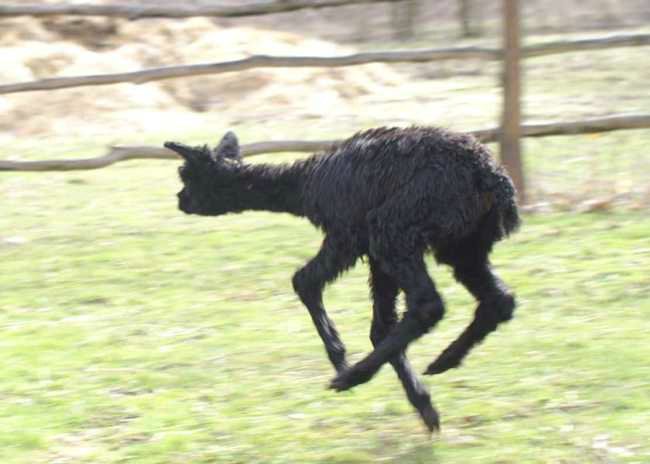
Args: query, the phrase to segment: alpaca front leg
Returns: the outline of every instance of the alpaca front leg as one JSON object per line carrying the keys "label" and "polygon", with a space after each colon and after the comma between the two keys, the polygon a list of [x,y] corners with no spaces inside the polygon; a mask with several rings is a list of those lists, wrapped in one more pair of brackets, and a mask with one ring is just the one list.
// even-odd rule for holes
{"label": "alpaca front leg", "polygon": [[294,289],[308,310],[319,335],[324,344],[327,355],[337,372],[342,372],[348,367],[345,356],[346,351],[333,322],[328,316],[323,304],[322,295],[325,285],[336,278],[342,272],[354,264],[357,258],[349,254],[342,254],[332,245],[330,240],[326,239],[323,244],[319,253],[302,268],[294,274],[293,281]]}
{"label": "alpaca front leg", "polygon": [[384,363],[406,350],[409,343],[426,333],[441,319],[444,313],[444,306],[443,302],[426,270],[422,255],[406,261],[399,261],[394,265],[385,266],[397,280],[399,286],[406,292],[407,311],[403,318],[375,348],[371,353],[352,367],[341,372],[331,381],[330,388],[340,391],[344,391],[369,380],[374,376]]}
{"label": "alpaca front leg", "polygon": [[[396,281],[381,270],[379,265],[373,258],[369,258],[370,274],[369,282],[373,301],[373,314],[370,338],[373,346],[377,346],[388,334],[392,328],[397,323],[396,300],[399,289]],[[439,415],[431,403],[430,396],[425,385],[421,383],[410,364],[404,351],[400,353],[389,361],[397,375],[411,404],[417,411],[430,432],[439,429]]]}

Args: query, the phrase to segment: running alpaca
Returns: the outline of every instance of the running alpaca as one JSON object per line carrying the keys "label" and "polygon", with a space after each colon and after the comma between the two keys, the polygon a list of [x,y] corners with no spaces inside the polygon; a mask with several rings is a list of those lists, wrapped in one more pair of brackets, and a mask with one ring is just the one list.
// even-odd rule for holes
{"label": "running alpaca", "polygon": [[[495,163],[488,149],[471,136],[428,127],[378,128],[359,133],[324,152],[289,164],[249,164],[242,161],[236,136],[229,131],[214,150],[169,142],[164,145],[186,159],[179,171],[184,187],[178,194],[179,209],[188,214],[215,216],[249,210],[284,212],[308,219],[325,233],[320,251],[293,276],[293,287],[309,312],[337,374],[329,386],[340,392],[367,381],[388,361],[394,368],[411,403],[417,410],[430,431],[439,429],[439,417],[424,386],[414,373],[405,355],[408,344],[430,330],[444,315],[443,301],[426,269],[423,253],[432,251],[437,261],[452,266],[455,278],[479,301],[473,321],[426,369],[425,374],[438,374],[459,365],[471,348],[513,315],[515,300],[505,285],[492,271],[488,256],[494,244],[515,230],[520,224],[512,181]],[[369,264],[373,313],[370,338],[375,350],[353,366],[347,365],[344,346],[323,305],[323,288],[365,256]],[[399,289],[405,293],[406,311],[399,322],[395,305]]]}

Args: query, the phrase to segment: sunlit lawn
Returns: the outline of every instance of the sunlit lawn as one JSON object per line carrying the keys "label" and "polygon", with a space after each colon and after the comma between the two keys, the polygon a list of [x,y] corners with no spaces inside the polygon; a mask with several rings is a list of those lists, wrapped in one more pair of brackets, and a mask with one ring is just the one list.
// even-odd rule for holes
{"label": "sunlit lawn", "polygon": [[[638,213],[527,215],[522,231],[496,248],[494,264],[520,297],[516,318],[473,352],[461,369],[425,379],[442,414],[443,433],[430,439],[407,402],[393,373],[386,367],[372,382],[340,395],[324,389],[333,372],[307,314],[291,291],[291,273],[316,251],[321,236],[305,222],[287,216],[256,213],[214,219],[182,216],[175,208],[176,174],[173,162],[131,162],[91,173],[3,174],[0,179],[0,360],[0,463],[252,463],[364,463],[368,462],[431,463],[555,463],[650,462],[650,277],[650,216]],[[327,291],[326,301],[354,360],[368,351],[369,309],[365,263],[361,263]],[[421,371],[470,320],[474,304],[445,268],[430,267],[448,304],[448,315],[436,330],[413,345],[408,354]]]}

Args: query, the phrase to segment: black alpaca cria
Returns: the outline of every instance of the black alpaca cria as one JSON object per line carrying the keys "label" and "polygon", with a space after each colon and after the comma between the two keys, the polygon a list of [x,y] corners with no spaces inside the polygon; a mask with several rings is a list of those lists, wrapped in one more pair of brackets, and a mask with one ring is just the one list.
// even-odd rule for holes
{"label": "black alpaca cria", "polygon": [[[414,373],[405,355],[408,344],[428,331],[443,317],[443,301],[426,269],[424,253],[432,250],[437,261],[452,266],[455,278],[479,301],[473,321],[426,369],[425,374],[437,374],[459,365],[470,349],[512,316],[515,305],[513,296],[492,270],[488,256],[494,244],[515,230],[520,225],[513,184],[502,168],[498,167],[486,147],[470,136],[427,127],[379,128],[359,133],[323,153],[287,165],[247,164],[242,161],[236,136],[229,131],[214,150],[169,142],[164,145],[186,159],[179,173],[185,187],[178,194],[180,209],[188,214],[217,215],[248,210],[285,212],[307,218],[325,234],[321,249],[293,278],[294,289],[308,310],[337,374],[329,386],[340,392],[367,381],[388,361],[394,368],[411,403],[418,411],[430,431],[439,428],[439,420],[426,389]],[[344,345],[324,308],[322,298],[323,288],[364,256],[368,258],[370,272],[370,287],[374,303],[370,337],[375,350],[353,366],[347,365]],[[405,293],[406,312],[399,322],[395,305],[399,289]]]}

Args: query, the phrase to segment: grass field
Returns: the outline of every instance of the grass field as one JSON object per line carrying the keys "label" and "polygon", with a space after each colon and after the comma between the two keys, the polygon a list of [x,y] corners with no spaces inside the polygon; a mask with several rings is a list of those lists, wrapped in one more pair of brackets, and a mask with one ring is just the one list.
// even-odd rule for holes
{"label": "grass field", "polygon": [[[473,352],[461,369],[425,379],[442,416],[442,433],[430,438],[407,402],[394,374],[386,367],[370,383],[338,395],[325,388],[333,373],[308,315],[291,290],[290,275],[319,247],[321,235],[305,222],[287,216],[254,213],[216,219],[184,216],[176,210],[175,193],[179,187],[174,162],[127,162],[99,171],[71,173],[0,173],[0,444],[0,464],[89,463],[401,463],[559,464],[650,463],[650,226],[648,181],[650,130],[525,140],[525,161],[531,199],[552,204],[553,214],[527,215],[521,232],[498,246],[493,256],[498,271],[519,296],[516,317]],[[348,115],[305,117],[285,108],[255,120],[255,107],[232,123],[245,144],[269,139],[342,137],[362,127],[384,124],[433,123],[461,130],[496,125],[499,110],[498,65],[471,62],[407,65],[416,72],[390,94],[371,95]],[[646,111],[650,101],[646,47],[560,55],[526,61],[524,111],[527,121],[578,119],[606,114]],[[91,140],[83,128],[71,127],[65,138],[9,136],[2,158],[39,159],[96,156],[110,143],[159,145],[168,138],[199,142],[216,141],[223,131],[221,114],[203,113],[206,125],[189,134],[183,123],[164,134],[108,133]],[[354,361],[367,353],[370,312],[364,262],[326,291],[326,302]],[[447,316],[436,330],[412,345],[408,355],[420,371],[469,323],[475,305],[447,271],[431,263],[430,270],[447,302]],[[585,200],[606,198],[616,208],[606,213],[577,214]]]}
{"label": "grass field", "polygon": [[[520,304],[516,318],[473,352],[461,369],[426,379],[443,419],[441,435],[429,438],[407,402],[393,373],[386,367],[370,383],[340,395],[324,389],[333,373],[307,314],[291,291],[291,273],[317,250],[321,236],[305,222],[286,216],[254,213],[217,219],[182,216],[176,209],[174,194],[178,186],[173,162],[130,162],[97,172],[2,175],[0,181],[0,338],[0,461],[4,463],[369,463],[650,463],[650,297],[650,263],[650,216],[641,213],[579,214],[574,213],[527,216],[522,231],[496,249],[494,261],[502,276],[517,292]],[[369,309],[365,263],[360,265],[328,290],[325,300],[354,361],[368,351]],[[411,346],[410,358],[421,371],[469,321],[475,305],[444,269],[431,264],[431,271],[447,301],[448,315],[435,331]]]}

